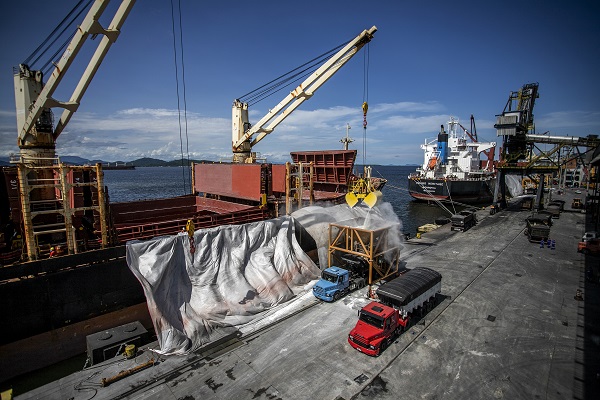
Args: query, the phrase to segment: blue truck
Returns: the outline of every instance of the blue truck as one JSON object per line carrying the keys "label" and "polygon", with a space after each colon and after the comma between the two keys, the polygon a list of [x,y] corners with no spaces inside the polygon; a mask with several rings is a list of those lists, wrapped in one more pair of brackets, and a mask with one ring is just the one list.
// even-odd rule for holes
{"label": "blue truck", "polygon": [[336,301],[351,291],[364,287],[366,282],[364,277],[358,274],[336,266],[332,266],[324,270],[320,279],[313,288],[313,293],[315,297],[328,302]]}

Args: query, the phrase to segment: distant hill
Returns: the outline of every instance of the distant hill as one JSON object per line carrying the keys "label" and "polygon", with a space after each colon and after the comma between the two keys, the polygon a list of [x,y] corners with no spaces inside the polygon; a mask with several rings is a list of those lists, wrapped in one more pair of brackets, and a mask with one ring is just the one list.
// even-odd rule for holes
{"label": "distant hill", "polygon": [[[178,160],[166,161],[160,159],[150,158],[142,158],[132,161],[106,161],[97,159],[91,160],[77,156],[59,156],[62,163],[73,165],[94,165],[97,163],[115,165],[115,163],[122,165],[132,165],[136,167],[178,167],[182,165],[182,159]],[[0,157],[0,166],[10,166],[9,157]],[[212,163],[215,161],[190,159],[190,163]],[[188,165],[188,161],[187,159],[183,161],[183,165]]]}
{"label": "distant hill", "polygon": [[[183,160],[164,161],[159,159],[149,158],[141,158],[128,163],[131,165],[133,165],[136,167],[155,167],[159,166],[170,167],[178,167],[182,165],[189,165],[187,159],[182,161]],[[213,163],[213,161],[203,160],[198,160],[190,159],[189,162],[192,163]]]}
{"label": "distant hill", "polygon": [[[136,167],[178,167],[182,165],[182,161],[181,159],[169,161],[165,161],[160,159],[150,158],[142,158],[131,161],[111,161],[109,162],[97,159],[91,160],[76,156],[61,156],[60,159],[64,164],[79,165],[94,165],[97,163],[115,165],[115,163],[122,165],[132,165]],[[10,166],[9,159],[8,157],[0,157],[0,166]],[[189,159],[190,163],[213,163],[216,161],[206,160]],[[416,167],[420,165],[416,164],[404,164],[404,166],[412,166]],[[186,165],[188,160],[183,160],[183,164]],[[376,164],[372,164],[374,167]]]}
{"label": "distant hill", "polygon": [[136,167],[142,167],[161,166],[166,166],[167,162],[164,161],[159,159],[149,158],[142,158],[130,162],[130,164],[135,166]]}
{"label": "distant hill", "polygon": [[73,156],[60,156],[60,161],[66,164],[79,165],[89,164],[93,163],[90,160],[82,158],[83,157]]}

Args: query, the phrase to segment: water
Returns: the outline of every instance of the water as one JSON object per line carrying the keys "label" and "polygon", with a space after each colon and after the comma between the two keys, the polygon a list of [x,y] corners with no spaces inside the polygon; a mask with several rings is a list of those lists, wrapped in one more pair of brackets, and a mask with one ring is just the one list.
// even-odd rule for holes
{"label": "water", "polygon": [[108,189],[111,202],[120,202],[141,200],[174,197],[191,193],[190,184],[190,174],[188,168],[176,167],[138,167],[134,170],[104,170],[104,182]]}
{"label": "water", "polygon": [[[383,200],[390,203],[401,221],[403,226],[402,231],[405,233],[409,233],[414,236],[418,227],[422,225],[434,223],[436,218],[441,217],[449,217],[452,215],[434,203],[430,204],[423,202],[417,202],[409,195],[408,188],[408,175],[416,170],[416,166],[373,166],[372,175],[376,177],[382,177],[388,180],[383,190]],[[448,205],[445,206],[454,213],[454,208]]]}
{"label": "water", "polygon": [[[139,167],[134,170],[110,170],[104,171],[105,184],[109,188],[110,202],[118,202],[160,198],[178,196],[190,193],[189,169],[178,167]],[[437,206],[414,201],[408,192],[408,175],[417,168],[413,166],[374,166],[371,174],[376,177],[382,177],[389,180],[383,190],[383,200],[389,202],[403,224],[402,232],[414,235],[418,226],[434,222],[437,217],[450,217],[448,213]]]}

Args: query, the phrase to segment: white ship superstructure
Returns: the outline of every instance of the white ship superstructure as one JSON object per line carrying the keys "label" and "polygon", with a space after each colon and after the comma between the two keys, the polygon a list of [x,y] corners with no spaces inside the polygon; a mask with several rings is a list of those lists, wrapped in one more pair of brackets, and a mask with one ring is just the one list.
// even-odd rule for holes
{"label": "white ship superstructure", "polygon": [[465,130],[461,129],[457,118],[451,118],[447,125],[447,134],[442,125],[438,138],[430,141],[426,141],[420,146],[424,151],[424,160],[422,166],[417,170],[417,174],[422,178],[428,179],[441,178],[456,179],[460,180],[467,179],[480,178],[481,176],[490,174],[492,160],[487,161],[491,165],[481,168],[480,164],[480,153],[496,146],[496,142],[474,142],[469,139]]}
{"label": "white ship superstructure", "polygon": [[[493,166],[493,149],[497,143],[493,142],[480,142],[463,127],[456,118],[451,118],[447,125],[447,132],[442,125],[437,139],[426,141],[421,146],[424,152],[423,164],[414,173],[409,176],[409,192],[412,197],[421,200],[443,199],[469,203],[480,203],[490,201],[492,196],[493,181],[495,177]],[[480,155],[484,151],[489,156],[482,168]]]}

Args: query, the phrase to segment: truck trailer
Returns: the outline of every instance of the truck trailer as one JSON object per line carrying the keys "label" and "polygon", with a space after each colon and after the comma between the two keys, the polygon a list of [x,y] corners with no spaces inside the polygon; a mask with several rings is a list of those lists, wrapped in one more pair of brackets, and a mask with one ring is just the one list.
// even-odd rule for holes
{"label": "truck trailer", "polygon": [[535,216],[531,216],[526,219],[526,227],[524,232],[528,237],[530,242],[539,242],[542,240],[547,241],[550,235],[550,227],[547,218],[544,218]]}
{"label": "truck trailer", "polygon": [[376,292],[379,301],[372,301],[358,312],[359,320],[348,336],[348,342],[355,349],[368,355],[377,356],[400,334],[408,328],[414,319],[423,315],[435,306],[437,298],[437,294],[441,292],[441,274],[429,268],[423,267],[417,267],[395,279],[381,285]]}
{"label": "truck trailer", "polygon": [[458,213],[451,216],[451,231],[457,230],[460,231],[465,231],[467,230],[476,224],[476,216],[474,212],[467,210],[463,210]]}

